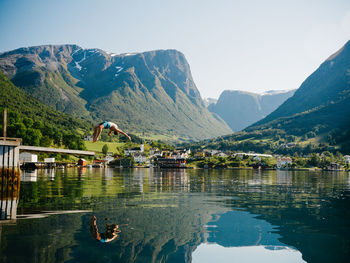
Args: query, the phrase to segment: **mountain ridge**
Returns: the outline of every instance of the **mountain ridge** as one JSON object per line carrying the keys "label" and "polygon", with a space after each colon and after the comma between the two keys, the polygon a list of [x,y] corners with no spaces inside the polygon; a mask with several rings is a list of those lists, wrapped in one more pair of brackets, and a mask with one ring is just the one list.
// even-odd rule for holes
{"label": "mountain ridge", "polygon": [[100,49],[84,49],[76,45],[46,45],[19,49],[0,54],[0,68],[11,80],[15,84],[43,102],[58,110],[89,121],[111,120],[117,122],[125,129],[134,133],[158,134],[185,139],[195,140],[217,136],[230,133],[230,129],[222,119],[206,109],[191,74],[190,68],[183,53],[173,49],[151,51],[140,53],[110,54]]}

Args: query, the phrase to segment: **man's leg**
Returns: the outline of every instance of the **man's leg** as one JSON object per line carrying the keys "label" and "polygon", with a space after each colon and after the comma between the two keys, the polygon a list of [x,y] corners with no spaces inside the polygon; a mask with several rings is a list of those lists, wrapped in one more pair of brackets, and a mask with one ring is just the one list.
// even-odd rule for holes
{"label": "man's leg", "polygon": [[96,142],[98,139],[101,133],[104,126],[105,125],[98,125],[100,126],[95,126],[94,131],[94,135],[93,142]]}

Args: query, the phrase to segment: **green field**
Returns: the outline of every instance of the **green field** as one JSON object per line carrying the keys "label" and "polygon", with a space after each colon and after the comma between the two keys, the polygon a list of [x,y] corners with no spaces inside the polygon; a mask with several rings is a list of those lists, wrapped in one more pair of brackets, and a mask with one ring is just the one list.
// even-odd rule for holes
{"label": "green field", "polygon": [[108,152],[118,153],[117,152],[116,147],[124,147],[125,143],[109,142],[98,141],[94,143],[91,141],[84,141],[84,143],[88,151],[93,151],[97,153],[102,153],[102,148],[106,143],[108,147]]}

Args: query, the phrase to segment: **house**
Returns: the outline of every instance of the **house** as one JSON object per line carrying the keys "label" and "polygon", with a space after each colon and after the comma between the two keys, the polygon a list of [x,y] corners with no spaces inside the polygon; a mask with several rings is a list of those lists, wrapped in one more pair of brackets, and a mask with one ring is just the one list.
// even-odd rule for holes
{"label": "house", "polygon": [[227,157],[227,154],[223,153],[224,152],[219,152],[215,154],[216,156],[221,157]]}
{"label": "house", "polygon": [[171,157],[173,153],[170,151],[162,151],[162,155],[161,156],[165,158],[167,158]]}
{"label": "house", "polygon": [[78,160],[78,165],[85,166],[86,166],[87,163],[86,160],[81,158],[81,159]]}
{"label": "house", "polygon": [[156,161],[159,167],[164,168],[185,168],[186,166],[186,159],[182,158],[158,158]]}
{"label": "house", "polygon": [[106,156],[113,156],[113,152],[107,152]]}
{"label": "house", "polygon": [[261,161],[261,157],[257,155],[255,155],[252,159],[255,161]]}
{"label": "house", "polygon": [[162,156],[162,152],[158,150],[156,151],[152,154],[156,157],[161,157]]}
{"label": "house", "polygon": [[55,158],[45,158],[44,161],[44,163],[55,163]]}
{"label": "house", "polygon": [[141,153],[139,154],[135,154],[133,157],[135,162],[138,163],[145,163],[146,161],[146,155]]}
{"label": "house", "polygon": [[180,150],[176,150],[175,153],[175,157],[180,158],[184,158],[186,159],[190,156],[188,155],[192,152],[190,150],[182,149]]}
{"label": "house", "polygon": [[347,155],[343,156],[344,160],[346,164],[350,164],[350,155]]}
{"label": "house", "polygon": [[277,160],[277,168],[286,168],[291,166],[292,164],[292,159],[289,157],[279,157]]}
{"label": "house", "polygon": [[139,147],[134,147],[130,149],[125,149],[124,151],[124,155],[126,156],[130,156],[136,153],[143,153],[144,151],[144,145],[142,144],[141,143]]}
{"label": "house", "polygon": [[93,137],[89,135],[85,136],[84,137],[84,141],[92,141],[93,139]]}
{"label": "house", "polygon": [[93,160],[92,167],[101,167],[105,166],[105,165],[107,161],[105,160]]}
{"label": "house", "polygon": [[149,150],[149,154],[151,155],[155,155],[156,152],[159,152],[159,149],[157,148],[152,148]]}
{"label": "house", "polygon": [[341,167],[341,165],[337,163],[329,163],[331,164],[327,165],[325,170],[330,171],[337,171],[342,170]]}
{"label": "house", "polygon": [[114,160],[114,157],[110,155],[111,156],[107,155],[104,159],[105,160],[107,164]]}
{"label": "house", "polygon": [[21,153],[20,153],[19,157],[20,163],[31,162],[35,163],[38,162],[38,155],[27,152],[23,152]]}

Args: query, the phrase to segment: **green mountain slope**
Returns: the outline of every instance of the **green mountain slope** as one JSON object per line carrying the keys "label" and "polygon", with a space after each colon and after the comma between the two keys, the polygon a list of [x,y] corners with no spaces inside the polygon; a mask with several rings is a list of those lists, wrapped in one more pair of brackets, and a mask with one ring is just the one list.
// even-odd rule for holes
{"label": "green mountain slope", "polygon": [[97,122],[103,120],[110,120],[118,123],[121,127],[129,132],[151,136],[156,135],[164,135],[170,137],[195,140],[227,134],[232,131],[221,118],[209,112],[205,107],[191,76],[190,68],[183,54],[175,50],[160,50],[142,53],[116,55],[107,53],[98,49],[83,49],[75,45],[59,45],[55,46],[43,46],[24,48],[0,54],[0,68],[15,84],[46,104],[76,117]]}
{"label": "green mountain slope", "polygon": [[[350,67],[350,40],[337,52],[328,58],[325,62],[321,64],[319,68],[306,79],[292,97],[287,100],[278,108],[264,119],[252,125],[254,127],[265,124],[273,120],[284,117],[289,117],[297,114],[306,113],[309,111],[316,111],[320,108],[328,107],[329,105],[340,102],[345,99],[350,95],[350,77],[349,73]],[[340,123],[333,123],[334,127],[342,124]],[[326,117],[323,121],[327,121]]]}
{"label": "green mountain slope", "polygon": [[[60,145],[64,145],[70,148],[84,149],[80,134],[91,130],[91,124],[85,121],[76,119],[66,114],[55,110],[29,95],[29,94],[13,85],[4,74],[0,72],[0,114],[2,120],[3,108],[7,108],[8,112],[8,126],[7,133],[8,137],[22,137],[24,144],[48,146],[52,144]],[[2,135],[2,121],[0,127]]]}
{"label": "green mountain slope", "polygon": [[317,151],[321,152],[332,148],[327,146],[331,145],[336,146],[345,154],[350,154],[350,44],[350,40],[345,46],[336,53],[328,58],[318,69],[307,78],[293,96],[288,99],[279,107],[265,118],[259,121],[242,131],[230,135],[217,138],[206,142],[206,147],[230,150],[242,150],[246,151],[287,153],[292,154],[296,152],[303,153],[307,153]]}
{"label": "green mountain slope", "polygon": [[331,56],[309,77],[304,82],[296,92],[294,96],[290,98],[275,111],[264,119],[254,124],[246,129],[247,132],[259,130],[274,129],[280,129],[289,135],[300,136],[307,135],[322,136],[323,140],[331,144],[339,144],[342,148],[343,152],[350,152],[350,52],[350,40],[337,52]]}

